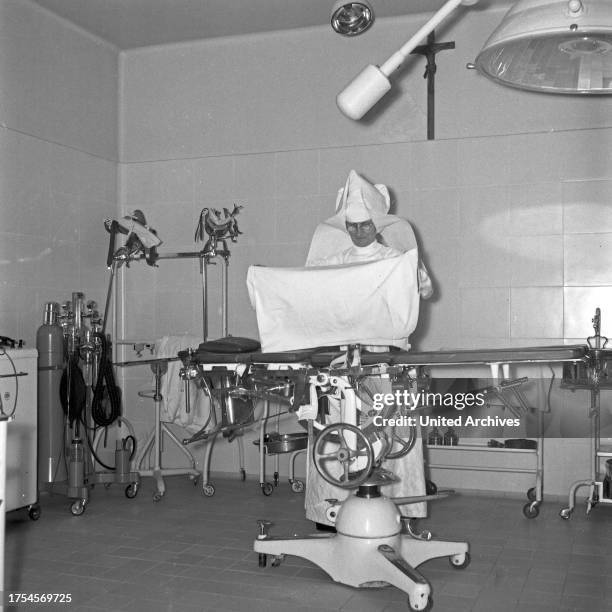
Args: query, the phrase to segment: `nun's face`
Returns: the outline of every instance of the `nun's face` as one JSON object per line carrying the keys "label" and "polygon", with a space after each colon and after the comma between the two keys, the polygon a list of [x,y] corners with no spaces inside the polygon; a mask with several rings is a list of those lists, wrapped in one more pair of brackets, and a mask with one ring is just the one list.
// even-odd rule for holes
{"label": "nun's face", "polygon": [[358,247],[365,247],[376,241],[377,230],[372,220],[371,219],[361,222],[352,222],[346,221],[346,229],[354,245]]}

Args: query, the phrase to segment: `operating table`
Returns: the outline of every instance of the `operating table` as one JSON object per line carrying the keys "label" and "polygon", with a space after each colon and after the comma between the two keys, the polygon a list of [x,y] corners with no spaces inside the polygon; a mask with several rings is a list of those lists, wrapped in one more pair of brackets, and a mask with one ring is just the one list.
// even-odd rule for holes
{"label": "operating table", "polygon": [[[364,351],[357,346],[349,347],[341,367],[333,367],[342,353],[337,346],[271,353],[258,351],[234,352],[211,351],[205,342],[199,348],[180,352],[179,356],[183,363],[183,375],[186,379],[202,377],[206,372],[227,370],[234,373],[233,384],[223,391],[230,397],[281,403],[291,412],[304,405],[316,403],[321,392],[332,388],[341,389],[344,400],[350,407],[343,413],[346,421],[329,425],[312,420],[307,421],[315,465],[320,474],[333,484],[357,492],[333,508],[337,533],[287,537],[273,537],[268,534],[269,522],[260,520],[260,532],[253,546],[263,566],[269,554],[275,566],[288,554],[307,558],[321,567],[336,581],[358,587],[394,585],[407,593],[411,610],[428,610],[431,606],[431,587],[415,567],[432,557],[448,557],[452,567],[460,569],[469,565],[469,545],[465,542],[434,541],[429,533],[414,534],[409,521],[399,513],[398,506],[445,497],[449,492],[391,499],[384,496],[379,489],[394,480],[393,475],[380,467],[392,445],[383,432],[365,433],[360,429],[351,382],[363,376],[382,375],[390,377],[396,384],[416,385],[426,374],[425,367],[436,366],[487,365],[502,389],[511,364],[543,363],[588,364],[590,347],[585,345],[419,352],[396,350],[378,353]],[[539,455],[537,494],[530,502],[535,509],[542,501],[542,454]]]}

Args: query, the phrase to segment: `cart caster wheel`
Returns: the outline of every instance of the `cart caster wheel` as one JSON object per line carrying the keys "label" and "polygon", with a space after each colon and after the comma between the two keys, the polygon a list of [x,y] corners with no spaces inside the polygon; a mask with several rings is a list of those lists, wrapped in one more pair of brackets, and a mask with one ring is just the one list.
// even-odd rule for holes
{"label": "cart caster wheel", "polygon": [[70,510],[72,515],[75,516],[79,516],[83,514],[85,510],[85,502],[82,500],[78,500],[72,503]]}
{"label": "cart caster wheel", "polygon": [[428,480],[426,480],[426,494],[429,495],[433,495],[437,494],[437,488],[436,484],[432,481]]}
{"label": "cart caster wheel", "polygon": [[419,604],[413,605],[409,597],[408,601],[408,605],[409,609],[413,612],[430,612],[433,607],[433,600],[431,596],[429,596],[426,603],[424,607],[418,607]]}
{"label": "cart caster wheel", "polygon": [[264,496],[268,496],[272,495],[274,488],[272,484],[267,482],[262,484],[261,485],[262,492]]}
{"label": "cart caster wheel", "polygon": [[531,519],[536,518],[539,514],[539,508],[537,502],[532,502],[524,505],[523,509],[523,513],[526,518]]}
{"label": "cart caster wheel", "polygon": [[111,484],[112,483],[104,483],[104,487],[106,491],[107,490],[110,488]]}
{"label": "cart caster wheel", "polygon": [[156,491],[153,495],[153,500],[154,502],[158,502],[162,499],[164,494],[162,492],[158,491]]}
{"label": "cart caster wheel", "polygon": [[278,472],[275,472],[274,475],[273,480],[275,488],[276,487],[279,485],[279,476]]}
{"label": "cart caster wheel", "polygon": [[195,475],[190,475],[189,477],[192,482],[194,486],[197,486],[199,482],[199,476]]}
{"label": "cart caster wheel", "polygon": [[258,558],[258,566],[262,568],[266,567],[267,563],[267,554],[263,553],[259,553]]}
{"label": "cart caster wheel", "polygon": [[212,484],[208,484],[203,487],[202,491],[204,496],[210,497],[214,496],[215,492],[215,488]]}
{"label": "cart caster wheel", "polygon": [[291,490],[295,493],[300,493],[304,492],[305,488],[305,485],[303,481],[299,480],[295,480],[291,482]]}
{"label": "cart caster wheel", "polygon": [[467,551],[466,553],[450,556],[449,559],[450,565],[455,569],[461,570],[466,568],[470,563],[471,559],[470,555]]}
{"label": "cart caster wheel", "polygon": [[570,519],[572,515],[572,511],[568,508],[563,508],[559,513],[560,517],[564,519],[564,520],[568,520]]}
{"label": "cart caster wheel", "polygon": [[136,483],[132,483],[126,487],[125,490],[125,495],[128,499],[132,499],[135,498],[138,492],[138,486]]}
{"label": "cart caster wheel", "polygon": [[246,470],[244,469],[240,469],[240,478],[243,483],[246,479]]}
{"label": "cart caster wheel", "polygon": [[531,488],[527,490],[527,499],[532,502],[535,501],[536,501],[536,491],[534,487]]}
{"label": "cart caster wheel", "polygon": [[28,510],[28,514],[30,519],[34,521],[38,520],[40,518],[41,514],[41,510],[40,505],[36,504],[31,506]]}
{"label": "cart caster wheel", "polygon": [[271,564],[272,567],[279,567],[284,559],[285,557],[285,555],[281,554],[282,555],[275,556]]}

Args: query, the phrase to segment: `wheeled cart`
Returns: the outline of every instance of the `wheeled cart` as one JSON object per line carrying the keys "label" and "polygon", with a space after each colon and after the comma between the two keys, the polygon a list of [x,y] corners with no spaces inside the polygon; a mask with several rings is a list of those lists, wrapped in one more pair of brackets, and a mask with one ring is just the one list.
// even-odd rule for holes
{"label": "wheeled cart", "polygon": [[17,348],[11,349],[3,347],[0,351],[0,402],[2,406],[2,412],[10,417],[7,422],[6,471],[6,489],[5,512],[26,508],[31,519],[36,520],[40,517],[41,511],[38,501],[37,468],[37,366],[38,352],[34,349]]}
{"label": "wheeled cart", "polygon": [[[266,433],[266,425],[271,416],[269,412],[269,400],[264,401],[264,411],[260,425],[260,438],[253,443],[259,447],[260,471],[259,481],[262,492],[265,496],[270,496],[279,482],[279,454],[291,453],[289,467],[289,481],[292,491],[296,493],[305,492],[305,481],[295,478],[295,461],[298,455],[306,452],[308,440],[308,432],[299,433],[281,434],[277,431]],[[265,473],[266,455],[274,455],[274,470],[273,483],[267,482]],[[278,414],[277,420],[278,427]]]}

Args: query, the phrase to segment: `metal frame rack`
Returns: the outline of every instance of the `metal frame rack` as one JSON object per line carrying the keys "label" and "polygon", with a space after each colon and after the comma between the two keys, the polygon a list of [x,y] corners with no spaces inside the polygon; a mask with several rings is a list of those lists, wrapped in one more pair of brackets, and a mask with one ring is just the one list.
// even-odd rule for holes
{"label": "metal frame rack", "polygon": [[612,383],[608,378],[608,362],[612,362],[612,349],[605,349],[609,339],[601,335],[601,311],[598,307],[592,320],[595,335],[586,339],[589,347],[589,359],[587,364],[577,364],[572,368],[565,368],[563,386],[572,390],[583,389],[590,390],[590,404],[588,410],[588,416],[590,423],[590,477],[573,483],[570,488],[568,506],[559,511],[562,519],[569,520],[576,506],[576,495],[578,490],[583,487],[589,487],[589,495],[586,501],[587,505],[587,516],[596,504],[612,504],[612,497],[604,495],[604,481],[601,477],[600,466],[602,459],[612,458],[612,447],[602,447],[601,442],[600,416],[601,412],[601,389],[612,389]]}
{"label": "metal frame rack", "polygon": [[[432,469],[493,472],[535,475],[535,485],[527,490],[526,494],[529,501],[523,507],[523,513],[526,518],[533,519],[539,515],[539,507],[543,500],[544,447],[543,422],[543,409],[538,410],[536,445],[535,449],[513,448],[501,448],[491,447],[480,444],[461,444],[449,446],[435,445],[427,445],[428,450],[452,450],[475,453],[481,452],[499,454],[513,454],[525,456],[534,456],[534,467],[505,466],[489,465],[471,463],[464,465],[458,465],[447,461],[443,463],[427,462],[427,466]],[[494,378],[498,379],[500,366],[504,376],[503,380],[494,386],[485,389],[486,394],[501,401],[502,406],[517,417],[527,414],[530,410],[521,387],[529,379],[521,378],[510,381],[508,364],[491,364],[491,370]]]}

